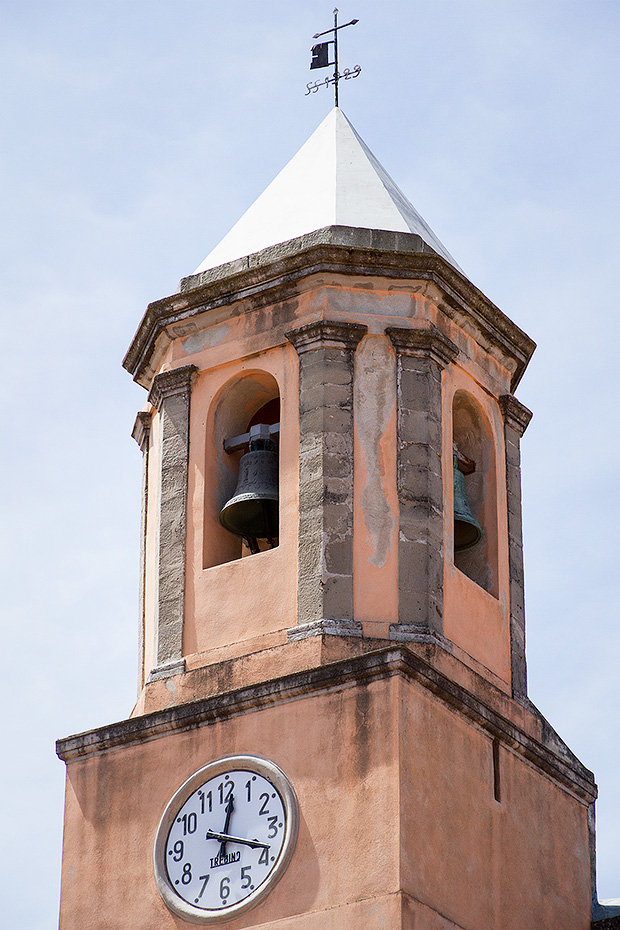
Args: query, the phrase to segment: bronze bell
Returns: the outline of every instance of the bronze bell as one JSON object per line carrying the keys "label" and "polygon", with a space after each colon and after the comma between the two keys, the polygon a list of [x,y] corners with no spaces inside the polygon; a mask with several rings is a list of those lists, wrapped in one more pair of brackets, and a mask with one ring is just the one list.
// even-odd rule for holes
{"label": "bronze bell", "polygon": [[472,513],[468,503],[465,488],[464,475],[458,466],[458,456],[455,452],[453,458],[454,492],[454,552],[460,552],[468,550],[476,546],[481,540],[483,536],[483,529]]}
{"label": "bronze bell", "polygon": [[[279,527],[278,522],[279,500],[278,489],[278,456],[273,441],[269,438],[269,427],[260,426],[252,428],[248,444],[249,450],[240,459],[237,485],[234,494],[223,507],[219,516],[221,524],[232,533],[248,540],[265,539],[272,541],[278,536]],[[251,551],[257,551],[257,547],[250,545]]]}

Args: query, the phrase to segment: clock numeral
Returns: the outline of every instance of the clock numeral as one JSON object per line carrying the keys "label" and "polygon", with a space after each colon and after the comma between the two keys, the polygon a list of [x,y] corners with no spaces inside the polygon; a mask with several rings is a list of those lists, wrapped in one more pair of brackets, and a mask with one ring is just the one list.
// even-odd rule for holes
{"label": "clock numeral", "polygon": [[259,815],[265,815],[269,813],[267,806],[266,806],[269,801],[269,793],[264,793],[260,795],[260,799],[263,803],[259,811]]}
{"label": "clock numeral", "polygon": [[226,901],[230,894],[230,878],[225,876],[222,879],[220,883],[220,896],[222,901]]}
{"label": "clock numeral", "polygon": [[244,889],[251,887],[251,878],[250,874],[251,866],[246,866],[241,869],[241,888]]}
{"label": "clock numeral", "polygon": [[177,818],[177,822],[183,822],[183,834],[185,835],[194,833],[197,828],[197,815],[193,811],[188,814],[186,814],[181,817]]}
{"label": "clock numeral", "polygon": [[270,826],[268,836],[268,838],[273,838],[277,835],[278,829],[277,823],[278,821],[278,815],[274,816],[269,816],[267,819]]}
{"label": "clock numeral", "polygon": [[205,812],[205,798],[209,799],[208,800],[208,809],[211,813],[213,808],[212,799],[212,792],[210,791],[206,793],[206,795],[204,791],[199,791],[198,794],[200,799],[201,805],[201,813],[204,814]]}
{"label": "clock numeral", "polygon": [[195,901],[196,902],[201,898],[204,892],[210,877],[210,874],[199,876],[199,880],[203,882],[199,893]]}
{"label": "clock numeral", "polygon": [[265,847],[260,850],[261,852],[257,863],[267,865],[269,864],[269,847]]}
{"label": "clock numeral", "polygon": [[175,842],[173,849],[174,853],[172,857],[174,861],[179,862],[183,859],[184,849],[184,845],[183,841],[179,840]]}
{"label": "clock numeral", "polygon": [[192,882],[191,863],[186,863],[183,868],[183,872],[181,878],[182,883],[186,885]]}
{"label": "clock numeral", "polygon": [[245,786],[247,790],[247,798],[248,802],[251,801],[251,780],[248,780],[248,781]]}
{"label": "clock numeral", "polygon": [[231,781],[227,783],[221,783],[218,787],[220,798],[220,804],[224,804],[224,803],[229,801],[232,794],[234,790],[234,782]]}

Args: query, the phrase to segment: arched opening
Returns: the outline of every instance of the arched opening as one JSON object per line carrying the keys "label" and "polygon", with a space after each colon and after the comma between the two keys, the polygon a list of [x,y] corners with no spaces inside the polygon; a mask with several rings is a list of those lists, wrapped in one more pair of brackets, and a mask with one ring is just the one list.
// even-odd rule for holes
{"label": "arched opening", "polygon": [[482,530],[482,538],[478,543],[461,551],[457,551],[459,537],[463,538],[457,527],[453,537],[454,565],[486,591],[498,597],[497,489],[494,441],[488,421],[476,400],[465,391],[456,391],[453,402],[453,446],[458,452],[461,475],[461,485],[471,514]]}
{"label": "arched opening", "polygon": [[[212,402],[207,423],[206,464],[205,474],[211,478],[205,488],[204,552],[203,567],[209,567],[237,559],[254,553],[242,537],[229,531],[220,523],[220,512],[235,494],[239,477],[239,463],[248,450],[248,444],[229,453],[225,449],[225,443],[236,437],[248,436],[251,428],[263,423],[269,427],[279,423],[280,409],[280,396],[277,382],[270,373],[254,369],[232,379],[222,387]],[[269,544],[266,540],[258,540],[256,551],[263,551],[278,544],[275,536]],[[279,445],[279,434],[270,434],[270,441],[277,453]]]}

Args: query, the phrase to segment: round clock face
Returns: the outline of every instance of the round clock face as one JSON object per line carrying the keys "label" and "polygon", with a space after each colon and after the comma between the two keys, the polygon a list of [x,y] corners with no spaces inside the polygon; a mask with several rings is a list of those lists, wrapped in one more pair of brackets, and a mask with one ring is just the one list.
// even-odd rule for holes
{"label": "round clock face", "polygon": [[270,761],[254,756],[231,756],[207,765],[189,778],[170,800],[158,828],[154,850],[154,870],[157,886],[167,906],[176,914],[197,923],[211,923],[233,917],[255,905],[277,882],[290,860],[296,841],[298,826],[298,807],[294,789],[280,768]]}

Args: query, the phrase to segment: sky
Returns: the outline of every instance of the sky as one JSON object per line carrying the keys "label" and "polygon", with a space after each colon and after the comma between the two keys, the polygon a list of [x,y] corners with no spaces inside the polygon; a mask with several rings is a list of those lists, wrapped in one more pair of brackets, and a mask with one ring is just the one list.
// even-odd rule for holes
{"label": "sky", "polygon": [[[129,432],[146,396],[120,365],[148,302],[173,293],[301,146],[332,107],[331,91],[305,94],[312,36],[333,24],[331,3],[176,0],[0,0],[0,227],[2,267],[2,444],[1,619],[5,653],[0,878],[5,927],[45,930],[57,923],[65,766],[55,757],[55,739],[128,717],[135,701],[137,673],[137,597],[141,460]],[[620,4],[608,0],[342,0],[339,19],[360,21],[341,35],[340,63],[363,72],[341,86],[341,107],[362,137],[472,281],[539,345],[516,394],[535,414],[522,442],[529,696],[598,780],[597,826],[599,898],[620,897],[620,591],[618,562],[619,464],[617,352],[619,333]]]}

